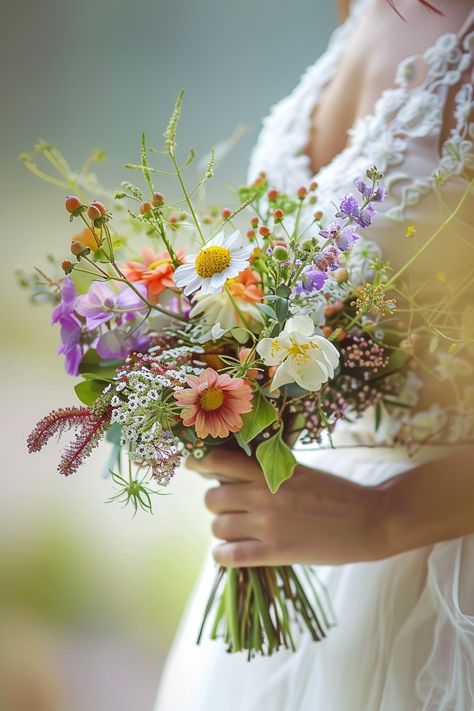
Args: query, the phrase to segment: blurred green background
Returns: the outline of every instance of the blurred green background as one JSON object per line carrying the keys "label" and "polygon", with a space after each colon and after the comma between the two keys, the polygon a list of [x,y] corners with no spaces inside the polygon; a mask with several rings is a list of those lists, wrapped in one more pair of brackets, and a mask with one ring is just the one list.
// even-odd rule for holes
{"label": "blurred green background", "polygon": [[104,149],[108,158],[97,169],[101,182],[113,189],[130,176],[121,164],[137,161],[140,130],[157,146],[179,88],[185,89],[185,106],[178,139],[183,152],[192,145],[201,157],[240,128],[245,130],[242,138],[218,168],[209,192],[210,199],[227,203],[229,185],[244,183],[250,151],[269,106],[292,90],[302,72],[321,52],[336,21],[333,5],[319,0],[219,2],[215,0],[136,0],[132,4],[123,0],[21,0],[3,5],[0,31],[2,160],[0,166],[1,265],[2,493],[0,500],[0,710],[5,711],[144,711],[152,708],[162,663],[209,542],[208,517],[201,500],[206,485],[189,471],[181,471],[165,496],[156,503],[154,516],[140,514],[133,520],[130,511],[105,502],[111,492],[111,483],[99,477],[108,453],[106,447],[96,452],[86,468],[67,481],[55,473],[58,451],[54,443],[34,458],[26,454],[26,438],[34,423],[52,408],[74,402],[71,380],[64,374],[62,360],[55,356],[59,335],[49,324],[50,308],[29,306],[25,294],[17,288],[13,274],[16,265],[44,267],[47,251],[64,258],[73,232],[63,209],[64,192],[35,179],[16,158],[41,138],[57,145],[77,169],[92,148]]}

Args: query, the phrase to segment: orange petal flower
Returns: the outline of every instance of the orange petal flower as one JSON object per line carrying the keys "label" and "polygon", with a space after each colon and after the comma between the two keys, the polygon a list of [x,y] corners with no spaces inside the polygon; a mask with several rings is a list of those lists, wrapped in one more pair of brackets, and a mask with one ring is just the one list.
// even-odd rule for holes
{"label": "orange petal flower", "polygon": [[251,411],[253,394],[249,385],[241,378],[233,378],[226,374],[220,374],[212,368],[207,368],[201,372],[199,376],[188,376],[187,381],[190,388],[175,393],[174,396],[178,403],[183,408],[180,416],[185,426],[195,426],[197,437],[204,438],[210,435],[215,438],[225,438],[232,432],[238,432],[243,424],[241,415]]}
{"label": "orange petal flower", "polygon": [[250,268],[246,268],[234,279],[228,281],[230,291],[233,296],[244,301],[253,302],[260,302],[263,296],[263,292],[259,285],[260,283],[258,276]]}
{"label": "orange petal flower", "polygon": [[[141,261],[128,261],[123,269],[126,278],[131,281],[142,283],[147,287],[148,296],[152,301],[157,299],[155,297],[167,288],[174,288],[175,284],[173,279],[174,267],[170,258],[169,253],[165,250],[159,253],[155,253],[151,248],[144,246],[141,252],[142,257]],[[180,249],[177,253],[178,258],[182,263],[185,255],[184,250]]]}

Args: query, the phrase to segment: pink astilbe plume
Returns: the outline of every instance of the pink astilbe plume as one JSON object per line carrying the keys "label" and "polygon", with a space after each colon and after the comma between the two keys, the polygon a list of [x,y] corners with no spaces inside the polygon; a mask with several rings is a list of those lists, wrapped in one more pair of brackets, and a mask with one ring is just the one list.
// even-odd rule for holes
{"label": "pink astilbe plume", "polygon": [[62,454],[58,469],[62,475],[67,476],[73,474],[90,454],[93,448],[97,446],[110,425],[111,408],[109,407],[97,412],[87,407],[71,407],[52,411],[37,424],[29,436],[27,441],[29,453],[40,451],[53,436],[60,436],[67,430],[75,429],[75,440],[66,447]]}

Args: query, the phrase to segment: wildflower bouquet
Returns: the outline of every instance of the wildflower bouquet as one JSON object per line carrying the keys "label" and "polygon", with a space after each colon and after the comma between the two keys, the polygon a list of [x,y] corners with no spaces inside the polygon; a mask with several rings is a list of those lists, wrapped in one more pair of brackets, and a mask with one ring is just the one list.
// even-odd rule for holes
{"label": "wildflower bouquet", "polygon": [[[387,297],[387,267],[382,262],[362,257],[371,267],[361,271],[361,255],[355,251],[360,232],[373,221],[376,204],[385,198],[380,173],[373,167],[355,186],[354,195],[334,196],[339,206],[330,220],[317,209],[317,184],[302,186],[295,195],[286,195],[271,187],[265,175],[239,190],[239,206],[203,215],[200,207],[204,186],[214,173],[213,153],[202,178],[190,191],[182,174],[195,157],[192,151],[182,165],[176,152],[176,130],[183,100],[180,94],[166,132],[164,150],[151,149],[142,136],[140,163],[127,166],[141,174],[144,189],[126,181],[115,195],[114,221],[109,203],[87,198],[88,188],[100,190],[88,173],[74,174],[57,150],[42,143],[38,150],[60,171],[56,183],[75,190],[64,203],[71,220],[83,226],[71,243],[71,256],[62,262],[62,274],[21,275],[23,283],[32,288],[34,299],[53,302],[52,323],[60,325],[62,353],[69,375],[82,377],[74,389],[82,404],[53,411],[38,423],[28,439],[29,452],[39,451],[51,437],[73,430],[73,439],[63,452],[58,469],[65,477],[74,473],[103,438],[114,445],[108,469],[117,489],[113,497],[151,512],[153,495],[169,483],[184,455],[203,457],[213,446],[238,447],[257,459],[272,493],[293,474],[296,462],[291,446],[298,436],[305,442],[318,442],[342,418],[360,415],[370,406],[396,402],[406,357],[399,349],[400,334],[384,340],[377,331],[378,321],[395,310],[395,302]],[[295,648],[292,625],[305,626],[315,641],[323,638],[332,622],[324,592],[310,570],[285,567],[219,569],[204,615],[200,639],[210,614],[214,614],[211,637],[223,636],[230,651],[270,654],[281,647]],[[156,180],[171,172],[182,193],[177,201],[168,201],[155,187]],[[170,159],[172,171],[152,167],[149,158],[157,153]],[[237,225],[248,210],[251,222],[242,231]],[[28,155],[24,162],[36,173],[41,171]]]}

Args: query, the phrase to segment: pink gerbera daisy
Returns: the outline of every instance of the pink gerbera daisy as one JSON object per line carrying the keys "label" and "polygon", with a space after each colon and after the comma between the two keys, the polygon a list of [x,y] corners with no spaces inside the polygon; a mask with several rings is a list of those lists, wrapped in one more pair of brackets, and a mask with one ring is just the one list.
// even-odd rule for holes
{"label": "pink gerbera daisy", "polygon": [[232,432],[237,432],[242,427],[243,423],[241,415],[251,411],[253,394],[249,385],[241,378],[233,378],[226,374],[220,374],[210,367],[201,372],[199,376],[188,376],[187,381],[190,388],[175,393],[174,396],[179,405],[183,407],[181,415],[184,425],[189,426],[194,425],[198,437],[203,438],[207,436],[225,438]]}

